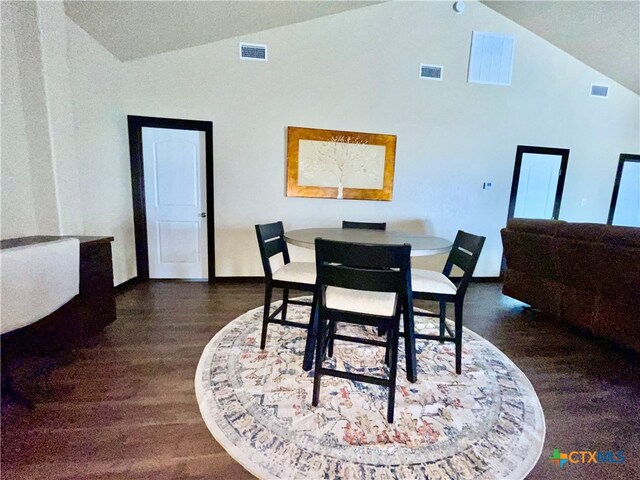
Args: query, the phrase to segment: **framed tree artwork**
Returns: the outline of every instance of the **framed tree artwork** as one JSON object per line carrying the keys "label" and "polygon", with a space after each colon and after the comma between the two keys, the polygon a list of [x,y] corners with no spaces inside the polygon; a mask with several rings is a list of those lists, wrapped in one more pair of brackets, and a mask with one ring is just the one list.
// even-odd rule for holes
{"label": "framed tree artwork", "polygon": [[388,201],[392,200],[395,158],[396,136],[391,135],[305,128],[289,126],[288,131],[287,154],[287,196],[344,199],[377,200]]}

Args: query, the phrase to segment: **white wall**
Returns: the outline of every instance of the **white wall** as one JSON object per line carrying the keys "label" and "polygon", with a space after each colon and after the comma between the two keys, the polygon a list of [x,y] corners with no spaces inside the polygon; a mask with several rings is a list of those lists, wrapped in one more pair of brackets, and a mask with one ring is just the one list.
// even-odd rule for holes
{"label": "white wall", "polygon": [[71,86],[71,76],[66,48],[67,43],[66,28],[69,18],[65,15],[62,2],[39,2],[37,6],[38,16],[38,29],[40,36],[42,66],[50,147],[50,159],[54,172],[60,228],[60,233],[76,235],[83,233],[82,203],[75,140],[75,121],[73,113],[72,102],[74,97]]}
{"label": "white wall", "polygon": [[75,137],[84,231],[88,235],[114,236],[112,247],[114,270],[114,281],[117,285],[135,276],[136,268],[128,139],[126,115],[121,104],[121,95],[123,80],[123,67],[121,62],[72,21],[67,18],[67,48],[72,88],[74,95],[72,104],[75,121]]}
{"label": "white wall", "polygon": [[[214,121],[216,272],[220,277],[262,274],[252,225],[282,219],[288,229],[316,226],[339,226],[342,219],[388,221],[389,227],[453,238],[458,228],[488,236],[476,274],[482,277],[498,275],[502,250],[499,232],[506,219],[516,146],[520,144],[568,148],[571,152],[560,218],[572,221],[605,222],[619,153],[640,151],[639,97],[480,3],[469,3],[464,15],[454,15],[450,2],[390,2],[247,36],[240,39],[269,45],[269,62],[239,62],[237,38],[125,63],[127,78],[125,110],[129,114]],[[392,134],[398,135],[393,202],[285,198],[286,152],[286,129],[288,125]],[[470,38],[473,30],[508,33],[516,36],[516,52],[512,87],[467,84],[466,79]],[[438,82],[418,79],[420,62],[444,65],[444,81]],[[591,82],[611,84],[609,100],[588,97]],[[442,264],[442,257],[416,263],[422,265]],[[482,191],[482,182],[493,180],[493,191]],[[310,253],[295,248],[297,258],[311,258]]]}
{"label": "white wall", "polygon": [[66,16],[61,2],[2,2],[2,153],[1,236],[5,238],[42,234],[89,235],[113,236],[114,283],[119,284],[136,275],[126,117],[121,104],[123,65]]}
{"label": "white wall", "polygon": [[36,4],[32,2],[3,2],[1,10],[2,16],[2,135],[2,202],[1,209],[2,237],[7,238],[35,234],[61,234],[59,211],[55,178],[55,168],[52,160],[40,38],[38,26],[38,13]]}
{"label": "white wall", "polygon": [[[261,275],[253,224],[282,219],[288,229],[316,226],[339,226],[342,219],[387,221],[391,227],[453,238],[459,228],[488,236],[477,275],[497,275],[502,251],[498,230],[505,224],[516,145],[525,144],[572,149],[560,218],[573,221],[605,222],[619,153],[640,151],[639,97],[483,5],[470,2],[464,15],[454,15],[449,2],[391,2],[246,36],[243,40],[269,44],[269,63],[238,61],[237,38],[122,64],[61,12],[62,5],[2,2],[2,237],[49,233],[114,235],[114,271],[116,285],[136,275],[126,123],[127,113],[214,121],[215,204],[217,276]],[[398,139],[393,202],[378,202],[285,198],[286,132],[287,125],[396,134]],[[472,30],[505,32],[516,36],[516,58],[511,88],[465,83],[470,39]],[[418,67],[421,62],[445,65],[443,82],[419,80]],[[591,82],[611,84],[611,96],[607,101],[587,96]],[[442,263],[443,257],[418,261],[419,266]],[[480,188],[485,180],[493,180],[495,189],[485,192]],[[312,258],[309,251],[293,249],[296,258]]]}
{"label": "white wall", "polygon": [[2,155],[3,176],[2,237],[19,236],[34,234],[81,234],[83,230],[75,153],[74,120],[71,105],[72,96],[67,62],[65,26],[68,20],[60,2],[7,2],[2,4],[3,53],[2,66],[3,104],[8,107],[6,115],[3,108],[3,137],[9,148]]}
{"label": "white wall", "polygon": [[29,158],[21,91],[17,49],[8,4],[4,3],[0,5],[2,10],[1,69],[1,96],[2,100],[0,138],[1,162],[0,183],[1,191],[0,203],[2,210],[0,229],[3,238],[7,238],[32,235],[37,232],[37,227],[31,187],[32,184],[28,160]]}

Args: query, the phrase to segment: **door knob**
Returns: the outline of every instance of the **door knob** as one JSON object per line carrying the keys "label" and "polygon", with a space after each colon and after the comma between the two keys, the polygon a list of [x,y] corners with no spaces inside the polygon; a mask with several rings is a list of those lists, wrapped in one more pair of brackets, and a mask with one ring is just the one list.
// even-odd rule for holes
{"label": "door knob", "polygon": [[201,214],[200,212],[200,217],[205,218],[207,217],[207,213],[206,212],[202,212]]}

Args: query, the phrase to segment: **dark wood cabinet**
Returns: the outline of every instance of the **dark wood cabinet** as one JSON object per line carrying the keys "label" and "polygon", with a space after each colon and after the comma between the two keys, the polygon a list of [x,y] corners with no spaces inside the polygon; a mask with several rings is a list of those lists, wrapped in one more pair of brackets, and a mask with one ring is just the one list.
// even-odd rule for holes
{"label": "dark wood cabinet", "polygon": [[2,336],[3,357],[13,351],[30,354],[38,354],[80,346],[87,339],[99,332],[116,319],[115,291],[113,277],[111,243],[114,237],[70,236],[32,236],[0,241],[0,249],[25,246],[57,240],[63,238],[78,238],[80,242],[80,251],[79,294],[66,304],[48,316],[30,325],[8,333]]}
{"label": "dark wood cabinet", "polygon": [[97,332],[116,319],[115,289],[113,280],[112,257],[111,245],[112,237],[78,237],[80,241],[80,285],[79,289],[80,305],[80,314],[85,324]]}

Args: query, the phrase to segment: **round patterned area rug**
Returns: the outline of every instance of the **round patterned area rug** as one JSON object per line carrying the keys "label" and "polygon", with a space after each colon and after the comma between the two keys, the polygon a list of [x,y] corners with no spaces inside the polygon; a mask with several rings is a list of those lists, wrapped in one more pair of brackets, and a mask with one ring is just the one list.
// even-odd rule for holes
{"label": "round patterned area rug", "polygon": [[[301,367],[306,335],[305,329],[270,325],[266,350],[259,350],[263,308],[257,308],[232,321],[211,340],[204,350],[195,376],[195,390],[203,418],[216,440],[249,472],[263,479],[300,479],[323,478],[358,479],[463,479],[480,478],[511,479],[524,478],[537,462],[543,447],[545,428],[543,412],[535,392],[525,375],[501,352],[489,342],[466,328],[463,334],[462,375],[454,374],[454,344],[417,340],[418,382],[413,384],[406,380],[403,343],[401,338],[394,424],[386,423],[387,388],[331,377],[322,377],[319,407],[311,407],[313,372],[304,372]],[[336,341],[333,358],[325,364],[359,373],[386,375],[382,348]],[[289,305],[288,320],[306,322],[310,311],[309,307]],[[422,332],[437,328],[436,319],[416,317],[417,329]],[[359,329],[361,335],[376,337],[372,328],[338,325],[339,330]]]}

